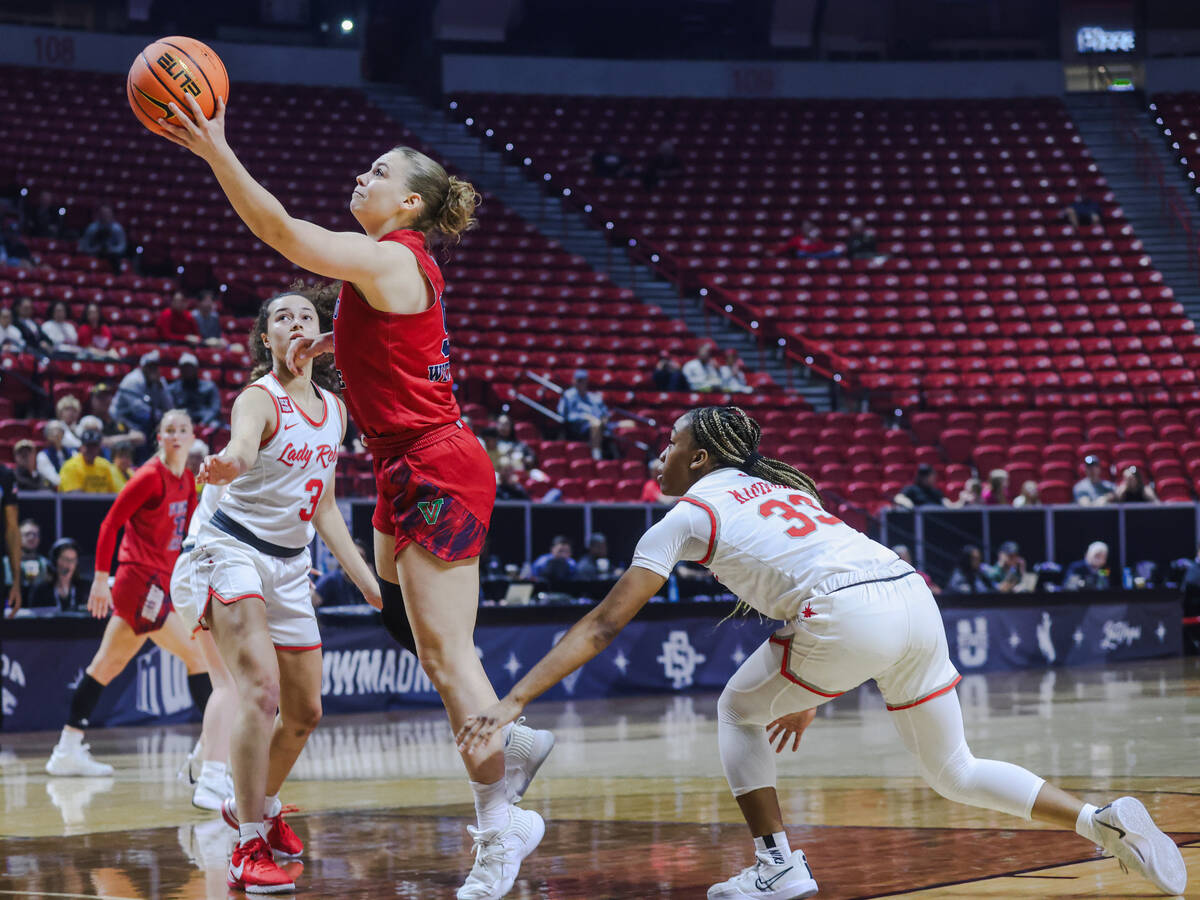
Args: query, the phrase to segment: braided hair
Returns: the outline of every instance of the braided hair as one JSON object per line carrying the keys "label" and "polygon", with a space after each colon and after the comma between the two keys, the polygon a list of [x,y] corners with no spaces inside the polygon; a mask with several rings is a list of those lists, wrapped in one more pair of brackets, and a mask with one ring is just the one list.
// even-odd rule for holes
{"label": "braided hair", "polygon": [[757,452],[762,427],[741,408],[734,406],[711,406],[696,409],[688,413],[692,433],[697,446],[706,450],[720,466],[729,466],[768,482],[805,491],[820,500],[820,494],[815,482],[810,476],[779,460],[765,457]]}

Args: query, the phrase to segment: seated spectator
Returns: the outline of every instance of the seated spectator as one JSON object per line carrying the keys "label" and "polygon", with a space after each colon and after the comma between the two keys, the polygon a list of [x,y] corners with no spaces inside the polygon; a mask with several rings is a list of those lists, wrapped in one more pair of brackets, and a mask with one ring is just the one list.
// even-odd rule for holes
{"label": "seated spectator", "polygon": [[983,505],[1007,505],[1009,478],[1008,473],[1003,469],[994,469],[989,473],[987,486],[983,490],[979,502]]}
{"label": "seated spectator", "polygon": [[745,372],[744,362],[735,348],[728,348],[725,353],[725,361],[720,367],[720,390],[729,393],[750,393],[754,390],[748,383]]}
{"label": "seated spectator", "polygon": [[648,478],[643,487],[640,502],[667,505],[673,505],[677,499],[664,494],[661,489],[659,479],[662,469],[662,461],[656,458],[649,461],[648,466]]}
{"label": "seated spectator", "polygon": [[1006,541],[999,546],[996,565],[984,567],[989,578],[995,585],[995,589],[1002,593],[1020,592],[1026,589],[1023,583],[1027,570],[1026,563],[1019,553],[1019,545],[1012,541]]}
{"label": "seated spectator", "polygon": [[1098,224],[1101,219],[1101,208],[1098,202],[1082,195],[1077,195],[1074,201],[1063,208],[1062,215],[1076,230],[1082,225],[1089,225]]}
{"label": "seated spectator", "polygon": [[119,491],[122,483],[120,474],[114,465],[101,455],[102,434],[97,428],[83,432],[81,450],[63,465],[60,475],[59,491],[63,493],[76,492],[114,494]]}
{"label": "seated spectator", "polygon": [[520,473],[513,465],[510,459],[506,457],[502,457],[500,462],[497,466],[497,500],[522,501],[528,501],[530,496],[521,483]]}
{"label": "seated spectator", "polygon": [[692,389],[687,379],[683,374],[680,366],[665,348],[661,351],[651,378],[657,390],[662,391],[675,391],[686,392]]}
{"label": "seated spectator", "polygon": [[1111,502],[1115,495],[1115,485],[1104,477],[1104,470],[1098,457],[1094,455],[1089,455],[1084,459],[1085,471],[1085,477],[1076,484],[1073,489],[1073,496],[1076,503],[1082,506],[1090,506],[1101,505]]}
{"label": "seated spectator", "polygon": [[66,448],[64,443],[66,432],[66,427],[61,421],[51,420],[44,425],[43,433],[47,444],[37,455],[37,468],[40,475],[49,483],[51,487],[57,489],[59,485],[61,468],[71,454],[70,450]]}
{"label": "seated spectator", "polygon": [[[154,350],[143,355],[139,360],[139,366],[124,376],[118,387],[110,408],[110,414],[115,421],[129,430],[151,435],[156,433],[158,423],[164,413],[172,407],[168,385],[160,374],[158,351]],[[147,446],[142,446],[139,463],[148,457]]]}
{"label": "seated spectator", "polygon": [[689,384],[692,391],[703,392],[708,392],[720,389],[722,380],[720,369],[712,359],[713,345],[708,343],[701,343],[697,350],[697,356],[685,363],[682,369],[682,374]]}
{"label": "seated spectator", "polygon": [[610,560],[606,536],[599,532],[593,532],[589,540],[587,552],[577,561],[575,572],[575,579],[590,581],[616,579],[623,573],[625,567],[614,563]]}
{"label": "seated spectator", "polygon": [[78,356],[79,346],[78,334],[73,323],[68,320],[68,306],[64,301],[56,300],[51,305],[49,319],[42,323],[42,332],[47,341],[51,343],[51,352],[56,355],[65,356]]}
{"label": "seated spectator", "polygon": [[128,443],[137,449],[146,443],[146,436],[141,431],[131,430],[125,425],[114,420],[111,415],[113,392],[112,386],[106,382],[101,382],[93,386],[89,395],[88,406],[88,414],[98,419],[101,423],[101,429],[104,435],[104,446],[109,449],[119,443]]}
{"label": "seated spectator", "polygon": [[70,450],[77,450],[81,444],[79,423],[82,415],[82,407],[80,401],[73,395],[69,394],[60,397],[55,407],[55,413],[57,420],[65,426],[66,431],[63,438],[63,446]]}
{"label": "seated spectator", "polygon": [[573,580],[576,568],[576,563],[572,556],[572,546],[570,541],[567,537],[560,535],[553,538],[549,552],[539,557],[532,565],[532,574],[534,578],[550,582],[561,582]]}
{"label": "seated spectator", "polygon": [[802,224],[800,233],[794,236],[772,251],[772,255],[793,255],[799,258],[828,258],[840,255],[840,250],[836,245],[830,244],[822,239],[820,229],[816,222],[809,220]]}
{"label": "seated spectator", "polygon": [[76,542],[70,538],[62,538],[54,543],[50,552],[51,576],[31,591],[30,606],[36,608],[56,608],[61,612],[82,612],[87,610],[87,600],[90,587],[86,581],[78,579],[79,552]]}
{"label": "seated spectator", "polygon": [[1013,507],[1037,506],[1041,504],[1039,487],[1036,481],[1028,480],[1023,483],[1020,493],[1013,501]]}
{"label": "seated spectator", "polygon": [[1110,586],[1109,571],[1106,567],[1108,559],[1108,545],[1097,540],[1089,545],[1082,560],[1078,560],[1070,564],[1064,573],[1063,590],[1073,591],[1078,590],[1105,590]]}
{"label": "seated spectator", "polygon": [[24,336],[15,323],[13,309],[9,306],[0,307],[0,352],[9,353],[19,353],[24,351],[26,344]]}
{"label": "seated spectator", "polygon": [[1121,484],[1116,488],[1114,495],[1114,502],[1127,503],[1160,503],[1159,499],[1152,486],[1145,481],[1138,466],[1129,466],[1123,471]]}
{"label": "seated spectator", "polygon": [[929,505],[951,507],[955,505],[941,491],[937,486],[937,473],[933,466],[927,463],[923,463],[918,466],[914,483],[906,487],[894,497],[893,502],[898,506],[909,509]]}
{"label": "seated spectator", "polygon": [[908,546],[899,543],[891,548],[901,560],[909,564],[925,582],[927,586],[934,595],[940,595],[941,589],[932,579],[927,573],[917,567],[914,561]]}
{"label": "seated spectator", "polygon": [[656,190],[663,178],[675,176],[682,173],[683,169],[682,162],[678,154],[677,143],[672,139],[667,139],[661,142],[654,156],[649,160],[642,179],[644,187],[648,190]]}
{"label": "seated spectator", "polygon": [[26,519],[20,523],[19,530],[21,550],[21,580],[22,606],[28,606],[33,588],[50,578],[51,561],[40,553],[41,535],[40,526],[32,519]]}
{"label": "seated spectator", "polygon": [[44,334],[40,325],[34,317],[33,302],[29,297],[21,299],[17,302],[13,324],[21,334],[27,352],[43,354],[49,354],[52,349],[52,343]]}
{"label": "seated spectator", "polygon": [[211,380],[199,374],[197,357],[191,353],[183,353],[179,360],[180,378],[169,385],[172,406],[186,410],[197,428],[218,426],[221,422],[221,405],[219,389]]}
{"label": "seated spectator", "polygon": [[135,450],[132,444],[126,441],[113,445],[111,453],[112,463],[118,474],[122,488],[133,475],[136,469],[134,462]]}
{"label": "seated spectator", "polygon": [[23,228],[26,233],[34,237],[59,237],[62,233],[62,221],[65,214],[65,207],[53,201],[52,197],[45,191],[39,191],[35,199],[25,207],[23,219]]}
{"label": "seated spectator", "polygon": [[982,554],[978,546],[968,545],[963,548],[959,565],[954,569],[945,591],[950,594],[969,594],[990,593],[996,590],[995,585],[982,565]]}
{"label": "seated spectator", "polygon": [[517,438],[515,434],[515,428],[512,418],[506,414],[502,414],[496,419],[497,447],[503,459],[507,459],[515,470],[522,471],[532,469],[536,462],[536,457],[529,445]]}
{"label": "seated spectator", "polygon": [[88,226],[79,242],[79,252],[109,260],[114,272],[119,272],[127,247],[125,231],[121,225],[115,221],[111,207],[105,205],[98,209],[96,219]]}
{"label": "seated spectator", "polygon": [[[315,591],[319,606],[328,607],[350,606],[364,604],[366,602],[361,592],[340,566],[318,578],[315,587]],[[364,561],[373,566],[366,547],[362,541],[357,540],[353,543]]]}
{"label": "seated spectator", "polygon": [[85,320],[78,330],[78,346],[83,352],[92,357],[101,358],[117,358],[118,354],[114,347],[111,328],[103,322],[98,304],[93,302],[86,305],[85,312]]}
{"label": "seated spectator", "polygon": [[4,222],[0,230],[0,264],[24,268],[32,267],[36,261],[29,247],[22,238],[16,219],[10,216]]}
{"label": "seated spectator", "polygon": [[879,256],[877,249],[877,240],[875,232],[866,228],[863,218],[856,217],[851,220],[849,233],[846,243],[846,254],[853,259],[872,259]]}
{"label": "seated spectator", "polygon": [[222,326],[213,291],[206,289],[200,293],[196,308],[191,314],[195,323],[197,334],[206,346],[220,346],[224,345]]}
{"label": "seated spectator", "polygon": [[169,305],[160,312],[157,319],[157,329],[159,338],[164,341],[177,342],[185,342],[196,344],[200,342],[200,335],[197,323],[187,308],[187,300],[182,291],[176,291],[172,296]]}
{"label": "seated spectator", "polygon": [[588,390],[588,372],[580,368],[574,372],[573,386],[563,392],[558,405],[558,414],[563,418],[564,428],[569,438],[590,440],[593,459],[600,460],[603,455],[602,450],[609,414],[600,392]]}
{"label": "seated spectator", "polygon": [[977,505],[981,502],[982,488],[982,483],[978,477],[970,477],[965,482],[956,501],[951,506],[955,507],[972,506]]}
{"label": "seated spectator", "polygon": [[14,446],[14,471],[15,483],[18,491],[33,491],[50,490],[54,488],[38,470],[36,445],[30,439],[22,439]]}

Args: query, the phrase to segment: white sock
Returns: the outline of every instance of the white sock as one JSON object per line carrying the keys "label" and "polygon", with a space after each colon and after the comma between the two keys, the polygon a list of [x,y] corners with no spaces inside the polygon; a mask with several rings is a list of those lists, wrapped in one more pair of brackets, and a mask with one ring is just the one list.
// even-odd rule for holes
{"label": "white sock", "polygon": [[64,749],[72,749],[78,747],[82,744],[83,735],[83,731],[65,725],[61,734],[58,746]]}
{"label": "white sock", "polygon": [[1092,817],[1099,808],[1093,805],[1085,803],[1082,808],[1077,818],[1075,829],[1080,836],[1098,845],[1100,844],[1099,835]]}
{"label": "white sock", "polygon": [[271,818],[280,814],[282,808],[282,804],[277,794],[265,797],[264,810],[264,818]]}
{"label": "white sock", "polygon": [[261,822],[255,823],[241,823],[239,826],[239,834],[238,845],[241,846],[251,841],[257,837],[261,837],[265,842],[267,838],[267,831],[265,823]]}
{"label": "white sock", "polygon": [[770,856],[778,866],[783,864],[792,853],[786,833],[781,831],[768,836],[754,837],[754,844],[757,851],[762,852]]}
{"label": "white sock", "polygon": [[221,762],[205,760],[202,764],[200,775],[200,779],[211,781],[224,779],[226,775],[227,769],[226,765]]}
{"label": "white sock", "polygon": [[501,779],[493,784],[470,782],[473,793],[479,827],[484,830],[505,828],[509,822],[509,815],[505,779]]}

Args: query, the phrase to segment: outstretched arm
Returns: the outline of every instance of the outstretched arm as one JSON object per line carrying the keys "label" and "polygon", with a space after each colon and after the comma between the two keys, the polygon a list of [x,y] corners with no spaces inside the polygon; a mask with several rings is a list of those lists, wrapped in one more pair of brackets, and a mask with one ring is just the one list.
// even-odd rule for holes
{"label": "outstretched arm", "polygon": [[260,446],[271,437],[279,426],[278,413],[273,398],[266,390],[256,386],[251,386],[242,392],[234,403],[231,416],[231,440],[221,453],[207,456],[202,462],[196,479],[198,483],[217,484],[228,484],[250,469],[257,457]]}
{"label": "outstretched arm", "polygon": [[518,717],[527,703],[536,698],[604,650],[616,636],[665,583],[665,577],[634,564],[617,582],[602,602],[571,628],[563,638],[516,684],[505,698],[492,707],[468,718],[459,731],[456,738],[460,750],[465,753],[486,743],[495,732]]}

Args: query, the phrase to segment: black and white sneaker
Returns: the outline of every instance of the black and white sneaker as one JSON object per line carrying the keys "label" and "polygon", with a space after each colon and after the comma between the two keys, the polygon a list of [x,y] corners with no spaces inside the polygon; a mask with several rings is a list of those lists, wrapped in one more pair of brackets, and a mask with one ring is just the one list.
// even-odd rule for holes
{"label": "black and white sneaker", "polygon": [[1149,881],[1166,895],[1178,895],[1184,892],[1187,882],[1187,871],[1182,855],[1174,841],[1157,827],[1143,804],[1133,797],[1122,797],[1093,813],[1093,820],[1103,848],[1115,856],[1124,871],[1132,871]]}
{"label": "black and white sneaker", "polygon": [[710,900],[798,900],[812,896],[819,891],[803,851],[796,850],[780,864],[770,853],[763,851],[756,852],[756,862],[729,880],[710,887],[707,895]]}

